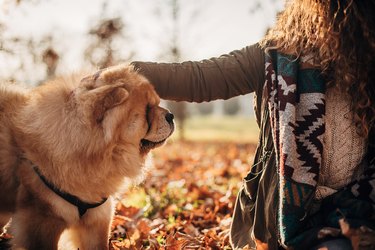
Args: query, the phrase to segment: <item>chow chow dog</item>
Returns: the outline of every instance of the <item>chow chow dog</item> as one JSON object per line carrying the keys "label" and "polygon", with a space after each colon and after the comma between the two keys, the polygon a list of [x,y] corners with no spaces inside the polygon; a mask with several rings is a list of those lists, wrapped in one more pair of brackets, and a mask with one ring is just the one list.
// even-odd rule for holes
{"label": "chow chow dog", "polygon": [[10,233],[14,236],[11,243],[15,249],[48,249],[67,248],[66,243],[59,242],[62,233],[74,249],[108,249],[108,242],[113,211],[113,196],[121,190],[124,184],[138,180],[142,176],[147,155],[150,150],[163,144],[174,130],[173,115],[159,106],[160,99],[147,79],[137,73],[131,66],[121,65],[105,69],[83,78],[76,76],[57,79],[32,89],[23,89],[14,85],[0,85],[0,230],[8,223]]}

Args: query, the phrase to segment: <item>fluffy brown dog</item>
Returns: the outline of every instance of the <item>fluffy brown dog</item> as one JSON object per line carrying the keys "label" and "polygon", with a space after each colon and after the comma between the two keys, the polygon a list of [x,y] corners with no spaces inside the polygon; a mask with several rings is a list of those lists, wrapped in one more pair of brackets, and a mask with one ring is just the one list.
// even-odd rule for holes
{"label": "fluffy brown dog", "polygon": [[[108,249],[108,239],[113,211],[112,196],[120,191],[126,181],[137,179],[142,175],[147,153],[156,146],[160,146],[173,132],[173,115],[159,106],[159,98],[148,81],[128,66],[115,66],[85,78],[58,79],[30,90],[21,89],[11,85],[0,85],[0,230],[11,218],[10,231],[14,236],[13,244],[15,248],[36,249],[57,249],[60,237],[65,230],[70,236],[70,242],[75,249]],[[60,246],[65,250],[68,246],[60,242]]]}

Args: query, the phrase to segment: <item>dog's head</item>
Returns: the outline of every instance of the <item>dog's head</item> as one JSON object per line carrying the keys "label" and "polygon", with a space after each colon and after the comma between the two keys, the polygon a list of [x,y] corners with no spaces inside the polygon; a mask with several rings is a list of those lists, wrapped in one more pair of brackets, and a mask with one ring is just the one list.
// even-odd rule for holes
{"label": "dog's head", "polygon": [[139,153],[144,154],[154,148],[163,144],[168,137],[172,134],[174,129],[173,114],[167,110],[159,106],[160,100],[153,87],[145,78],[137,74],[131,67],[120,65],[103,70],[82,79],[79,87],[72,92],[72,103],[92,126],[102,128],[104,138],[104,142],[119,141],[130,143],[139,146]]}
{"label": "dog's head", "polygon": [[27,104],[15,119],[21,135],[19,143],[30,159],[40,165],[67,165],[88,168],[98,166],[102,168],[99,172],[107,171],[104,175],[114,171],[121,175],[132,177],[138,174],[148,152],[152,149],[161,145],[172,133],[174,129],[173,116],[169,111],[159,106],[160,100],[153,87],[148,80],[136,72],[131,66],[121,65],[99,71],[89,76],[69,79],[59,79],[41,86],[32,91]]}

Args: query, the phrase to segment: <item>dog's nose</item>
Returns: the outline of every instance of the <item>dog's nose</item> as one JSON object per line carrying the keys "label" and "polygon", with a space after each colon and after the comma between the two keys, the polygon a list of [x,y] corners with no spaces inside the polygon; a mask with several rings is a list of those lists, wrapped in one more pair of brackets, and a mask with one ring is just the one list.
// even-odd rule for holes
{"label": "dog's nose", "polygon": [[168,123],[172,123],[174,118],[174,115],[173,114],[168,112],[165,117]]}

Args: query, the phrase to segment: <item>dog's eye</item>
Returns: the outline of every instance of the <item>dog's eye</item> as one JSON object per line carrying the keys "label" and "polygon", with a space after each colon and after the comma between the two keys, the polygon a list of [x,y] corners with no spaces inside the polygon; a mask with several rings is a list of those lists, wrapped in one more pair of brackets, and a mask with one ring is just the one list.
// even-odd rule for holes
{"label": "dog's eye", "polygon": [[94,89],[94,86],[92,85],[86,85],[86,89],[89,91]]}
{"label": "dog's eye", "polygon": [[146,109],[145,112],[146,118],[149,128],[151,127],[151,122],[152,118],[151,117],[151,107],[152,109],[151,105],[146,105]]}
{"label": "dog's eye", "polygon": [[150,105],[146,105],[146,113],[145,111],[146,115],[147,117],[151,109],[151,106]]}

